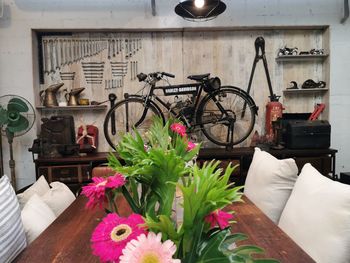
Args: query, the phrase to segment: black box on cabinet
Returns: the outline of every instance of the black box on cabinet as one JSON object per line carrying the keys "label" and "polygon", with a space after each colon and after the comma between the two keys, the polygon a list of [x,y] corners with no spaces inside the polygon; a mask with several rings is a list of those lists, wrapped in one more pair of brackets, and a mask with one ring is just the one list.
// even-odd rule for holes
{"label": "black box on cabinet", "polygon": [[340,177],[339,181],[342,183],[350,185],[350,172],[342,172],[344,173],[340,173]]}
{"label": "black box on cabinet", "polygon": [[322,149],[330,147],[330,137],[331,127],[328,121],[320,120],[313,121],[303,120],[292,121],[288,122],[286,132],[287,136],[286,137],[286,147],[292,149]]}

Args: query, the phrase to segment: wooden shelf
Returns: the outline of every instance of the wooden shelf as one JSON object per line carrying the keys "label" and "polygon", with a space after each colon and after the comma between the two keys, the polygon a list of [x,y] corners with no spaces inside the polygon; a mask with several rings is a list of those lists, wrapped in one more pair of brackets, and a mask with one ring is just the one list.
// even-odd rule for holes
{"label": "wooden shelf", "polygon": [[318,55],[313,55],[309,54],[311,55],[285,55],[276,57],[276,61],[279,62],[289,62],[306,61],[322,61],[326,59],[329,55],[328,54]]}
{"label": "wooden shelf", "polygon": [[77,106],[56,106],[50,107],[42,106],[38,106],[35,108],[39,110],[52,111],[59,111],[78,110],[103,110],[107,109],[107,105],[79,105]]}
{"label": "wooden shelf", "polygon": [[317,92],[324,93],[328,91],[328,88],[316,88],[312,89],[289,89],[283,90],[283,93],[291,94],[295,94],[300,93],[298,94],[307,93],[315,93]]}

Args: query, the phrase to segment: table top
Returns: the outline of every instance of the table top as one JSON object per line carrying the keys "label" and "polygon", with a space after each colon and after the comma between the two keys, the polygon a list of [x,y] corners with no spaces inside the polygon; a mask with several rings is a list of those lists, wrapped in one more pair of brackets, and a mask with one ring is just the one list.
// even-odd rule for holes
{"label": "table top", "polygon": [[[105,215],[104,211],[100,210],[86,210],[84,206],[87,200],[84,196],[80,196],[34,241],[18,256],[14,262],[42,263],[53,262],[71,263],[82,262],[86,263],[95,262],[99,262],[98,258],[92,254],[90,244],[90,238],[93,230]],[[244,197],[245,203],[235,203],[227,208],[236,210],[235,217],[237,223],[232,226],[233,233],[239,232],[247,234],[250,238],[242,243],[253,244],[261,247],[266,250],[265,257],[277,259],[284,263],[309,263],[314,262],[311,258],[248,199]],[[124,213],[129,213],[126,207],[120,207]]]}

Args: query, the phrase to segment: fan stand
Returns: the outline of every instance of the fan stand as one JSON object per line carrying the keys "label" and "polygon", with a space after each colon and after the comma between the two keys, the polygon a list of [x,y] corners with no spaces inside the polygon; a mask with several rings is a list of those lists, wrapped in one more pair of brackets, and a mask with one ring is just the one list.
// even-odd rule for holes
{"label": "fan stand", "polygon": [[0,132],[0,179],[4,174],[3,160],[2,147],[2,142],[1,129]]}
{"label": "fan stand", "polygon": [[10,157],[9,164],[11,175],[11,181],[12,185],[16,192],[16,183],[15,166],[15,162],[13,156],[13,146],[12,146],[14,135],[13,133],[9,132],[6,129],[6,133],[8,140],[10,151]]}

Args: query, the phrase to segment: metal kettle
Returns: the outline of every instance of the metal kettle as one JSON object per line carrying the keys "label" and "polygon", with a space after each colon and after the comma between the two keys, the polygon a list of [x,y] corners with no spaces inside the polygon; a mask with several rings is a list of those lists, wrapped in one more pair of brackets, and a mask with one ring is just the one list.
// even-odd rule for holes
{"label": "metal kettle", "polygon": [[79,105],[78,100],[79,94],[86,88],[75,88],[65,94],[65,97],[67,101],[67,105],[70,106],[75,106]]}
{"label": "metal kettle", "polygon": [[59,84],[54,84],[49,86],[47,89],[40,91],[40,93],[39,94],[42,99],[43,93],[44,93],[43,104],[43,105],[47,107],[58,106],[58,104],[56,96],[57,91],[65,84],[63,83],[57,83]]}

